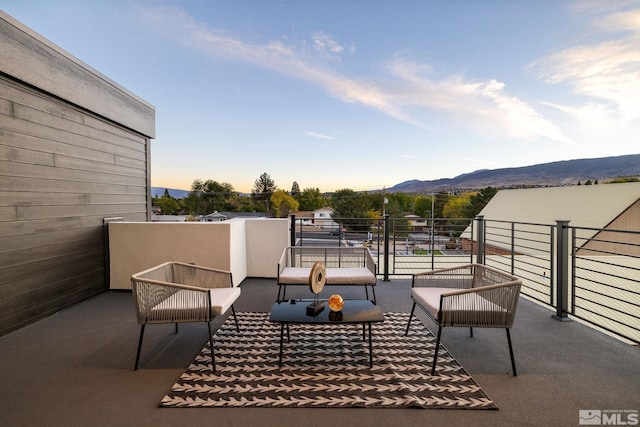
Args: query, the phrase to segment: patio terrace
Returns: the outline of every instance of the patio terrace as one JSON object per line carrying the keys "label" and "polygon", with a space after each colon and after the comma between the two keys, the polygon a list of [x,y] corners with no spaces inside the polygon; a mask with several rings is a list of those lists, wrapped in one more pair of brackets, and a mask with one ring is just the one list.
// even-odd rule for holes
{"label": "patio terrace", "polygon": [[[499,330],[477,329],[471,339],[466,328],[447,328],[443,334],[443,344],[496,403],[500,410],[340,409],[231,408],[211,409],[164,409],[157,404],[207,341],[207,327],[202,324],[183,324],[176,335],[172,325],[157,325],[147,328],[140,370],[133,370],[139,327],[136,322],[132,294],[127,291],[110,291],[0,338],[0,361],[2,424],[15,426],[166,425],[288,426],[293,425],[317,426],[337,423],[353,426],[421,425],[528,426],[578,426],[578,411],[582,409],[619,410],[640,410],[640,349],[608,336],[578,322],[562,322],[552,319],[552,311],[522,298],[512,335],[519,376],[512,377],[504,332]],[[247,278],[241,283],[242,295],[235,305],[238,311],[268,311],[278,292],[274,279]],[[378,280],[377,298],[384,311],[410,311],[410,279],[395,279],[387,282]],[[217,319],[214,326],[218,327],[223,319]]]}

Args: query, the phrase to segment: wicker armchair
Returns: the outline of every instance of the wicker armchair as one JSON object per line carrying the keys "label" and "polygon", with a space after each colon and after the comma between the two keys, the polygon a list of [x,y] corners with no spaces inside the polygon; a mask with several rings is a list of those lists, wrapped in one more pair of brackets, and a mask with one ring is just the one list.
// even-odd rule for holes
{"label": "wicker armchair", "polygon": [[417,305],[439,325],[431,375],[435,373],[442,328],[449,326],[460,327],[469,327],[471,336],[473,336],[473,327],[492,328],[505,328],[506,332],[511,360],[513,375],[517,375],[510,334],[510,329],[513,325],[522,281],[516,277],[498,270],[479,264],[466,265],[414,274],[413,278],[411,296],[413,304],[405,335],[408,334],[410,323]]}
{"label": "wicker armchair", "polygon": [[231,307],[238,332],[239,328],[233,304],[240,295],[240,289],[233,287],[231,273],[191,264],[176,262],[168,262],[133,275],[131,279],[132,287],[137,313],[137,320],[141,328],[134,370],[138,369],[143,338],[146,324],[175,323],[176,334],[178,330],[178,323],[189,322],[207,322],[209,330],[209,339],[211,347],[212,367],[215,372],[215,362],[213,340],[211,328],[211,322],[215,317],[225,314]]}

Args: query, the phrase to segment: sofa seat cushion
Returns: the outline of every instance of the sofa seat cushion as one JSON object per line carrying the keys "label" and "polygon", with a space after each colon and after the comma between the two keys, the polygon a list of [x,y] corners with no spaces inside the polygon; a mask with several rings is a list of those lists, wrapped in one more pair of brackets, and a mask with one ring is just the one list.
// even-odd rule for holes
{"label": "sofa seat cushion", "polygon": [[[326,285],[376,285],[376,277],[369,269],[362,267],[344,267],[340,268],[326,268]],[[311,268],[303,267],[287,267],[280,274],[278,280],[279,284],[294,285],[308,285]]]}
{"label": "sofa seat cushion", "polygon": [[[498,312],[503,313],[507,311],[504,308],[483,297],[475,292],[470,292],[465,294],[462,298],[458,297],[449,299],[455,305],[448,307],[443,307],[446,311],[453,314],[457,317],[478,317],[479,312],[494,313]],[[459,290],[448,288],[424,287],[413,287],[411,293],[412,298],[421,306],[425,309],[430,316],[439,321],[440,307],[440,300],[442,295],[461,292]]]}

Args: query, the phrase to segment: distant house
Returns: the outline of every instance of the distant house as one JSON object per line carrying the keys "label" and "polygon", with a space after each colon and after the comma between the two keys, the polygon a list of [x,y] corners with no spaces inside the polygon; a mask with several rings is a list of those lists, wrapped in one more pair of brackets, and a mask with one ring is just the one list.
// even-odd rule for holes
{"label": "distant house", "polygon": [[334,211],[332,207],[324,207],[317,210],[313,211],[313,223],[318,227],[325,229],[335,229],[339,227],[339,224],[332,220],[332,215]]}
{"label": "distant house", "polygon": [[296,212],[291,212],[291,215],[295,215],[296,219],[296,223],[297,221],[303,225],[314,225],[314,215],[313,211],[294,211]]}
{"label": "distant house", "polygon": [[206,222],[220,222],[225,221],[229,218],[227,216],[223,214],[216,211],[213,211],[215,212],[209,214],[202,217],[201,221]]}
{"label": "distant house", "polygon": [[[608,240],[616,240],[623,243],[610,252],[640,256],[640,242],[636,241],[637,235],[617,233],[615,239],[607,238],[607,234],[611,234],[611,230],[640,231],[640,183],[634,183],[606,184],[507,190],[500,190],[480,213],[487,220],[521,222],[520,230],[525,231],[529,224],[544,224],[555,225],[557,220],[569,220],[569,226],[580,227],[579,234],[580,243],[578,250],[579,254],[586,255],[588,250],[592,253],[607,253]],[[510,251],[510,242],[506,236],[503,243],[494,237],[491,243],[497,251]],[[527,244],[532,251],[547,249],[541,247],[544,243],[532,241]],[[467,239],[471,236],[469,227],[462,235]],[[527,249],[520,249],[521,253],[526,254]]]}
{"label": "distant house", "polygon": [[153,214],[152,217],[152,222],[187,222],[188,216],[184,215],[169,215]]}
{"label": "distant house", "polygon": [[428,231],[427,219],[414,214],[409,214],[404,217],[408,221],[408,225],[412,231],[421,232]]}

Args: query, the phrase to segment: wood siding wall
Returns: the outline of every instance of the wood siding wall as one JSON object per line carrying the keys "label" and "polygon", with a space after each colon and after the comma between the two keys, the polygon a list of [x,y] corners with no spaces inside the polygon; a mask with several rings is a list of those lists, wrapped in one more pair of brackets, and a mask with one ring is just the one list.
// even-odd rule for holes
{"label": "wood siding wall", "polygon": [[148,221],[150,212],[149,138],[4,74],[0,72],[0,331],[1,335],[107,290],[105,263],[104,218],[117,216],[129,221]]}
{"label": "wood siding wall", "polygon": [[585,243],[576,252],[578,256],[597,255],[626,255],[634,257],[640,257],[640,234],[636,233],[623,233],[610,230],[622,230],[640,232],[640,200],[638,200],[607,226],[605,230],[599,232],[590,240],[586,242],[578,242],[578,244]]}

